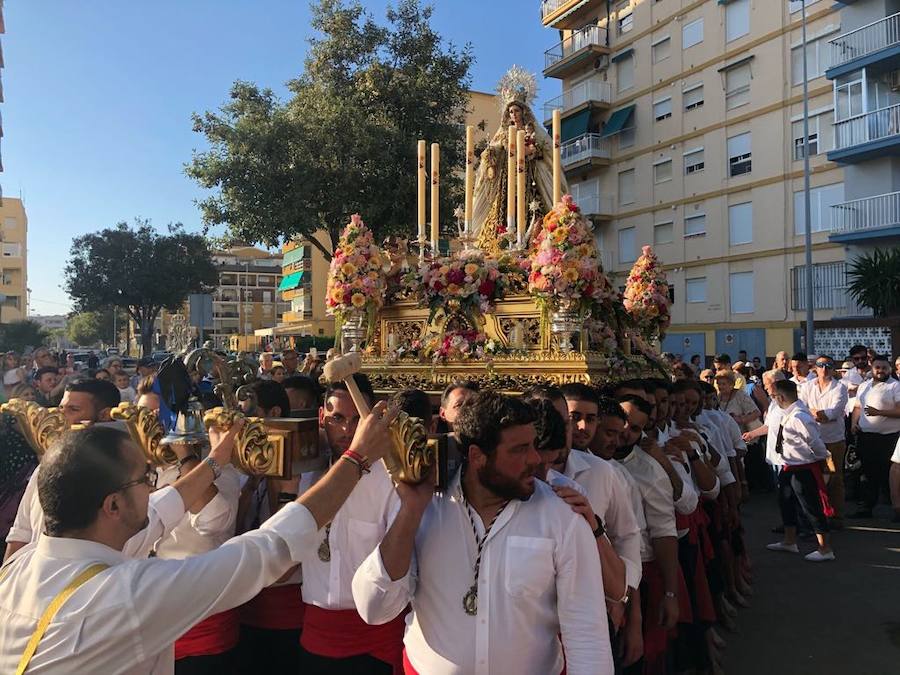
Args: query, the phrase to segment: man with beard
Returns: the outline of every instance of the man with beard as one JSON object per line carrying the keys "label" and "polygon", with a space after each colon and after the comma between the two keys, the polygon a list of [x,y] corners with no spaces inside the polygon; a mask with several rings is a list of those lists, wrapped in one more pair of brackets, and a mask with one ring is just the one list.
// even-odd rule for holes
{"label": "man with beard", "polygon": [[638,445],[651,418],[652,408],[646,400],[637,396],[626,396],[619,402],[627,417],[627,422],[614,456],[630,473],[641,494],[643,509],[653,552],[653,559],[644,561],[641,587],[644,645],[644,673],[665,673],[669,634],[677,626],[680,612],[679,593],[682,587],[680,580],[674,495],[671,484],[663,468]]}
{"label": "man with beard", "polygon": [[448,385],[442,394],[439,410],[439,420],[437,425],[439,433],[452,433],[454,429],[454,424],[462,405],[479,391],[479,387],[476,382],[465,380],[459,380]]}
{"label": "man with beard", "polygon": [[397,484],[402,507],[379,547],[364,562],[353,579],[353,597],[362,617],[375,624],[393,621],[411,602],[412,608],[404,640],[404,672],[436,675],[455,673],[508,673],[543,675],[562,672],[564,662],[569,675],[613,673],[600,564],[595,539],[587,523],[533,475],[541,459],[535,448],[534,412],[524,401],[484,390],[461,408],[454,427],[464,452],[464,464],[444,494],[435,496],[428,481],[418,486]]}
{"label": "man with beard", "polygon": [[888,478],[890,467],[890,459],[900,436],[900,382],[891,378],[891,366],[887,357],[877,356],[871,361],[872,379],[864,382],[859,386],[852,415],[851,431],[857,433],[857,448],[862,464],[862,469],[867,480],[863,494],[863,506],[850,518],[871,518],[873,508],[877,505],[881,491],[888,488]]}

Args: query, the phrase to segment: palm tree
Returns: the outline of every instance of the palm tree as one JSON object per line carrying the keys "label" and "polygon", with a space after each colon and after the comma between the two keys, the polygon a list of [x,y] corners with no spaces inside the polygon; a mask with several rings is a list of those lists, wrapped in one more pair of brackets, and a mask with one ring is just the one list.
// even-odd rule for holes
{"label": "palm tree", "polygon": [[877,249],[858,258],[852,262],[847,272],[850,293],[858,303],[873,309],[876,316],[887,316],[900,314],[900,246],[884,250]]}

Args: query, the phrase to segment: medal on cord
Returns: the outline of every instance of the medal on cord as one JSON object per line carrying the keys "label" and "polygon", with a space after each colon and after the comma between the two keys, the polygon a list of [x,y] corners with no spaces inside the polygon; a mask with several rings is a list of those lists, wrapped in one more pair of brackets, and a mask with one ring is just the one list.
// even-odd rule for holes
{"label": "medal on cord", "polygon": [[474,580],[472,585],[469,590],[465,595],[462,602],[465,613],[471,616],[477,616],[478,600],[478,585],[481,559],[482,553],[490,532],[495,523],[510,501],[510,500],[505,501],[497,511],[486,529],[483,537],[479,541],[477,529],[471,509],[463,494],[463,502],[469,517],[473,532],[477,545],[477,553],[474,568]]}

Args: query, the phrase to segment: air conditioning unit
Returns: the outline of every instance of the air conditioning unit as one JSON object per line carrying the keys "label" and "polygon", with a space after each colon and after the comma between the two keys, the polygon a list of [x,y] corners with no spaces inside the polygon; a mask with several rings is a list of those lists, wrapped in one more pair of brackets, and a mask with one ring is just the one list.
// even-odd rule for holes
{"label": "air conditioning unit", "polygon": [[900,70],[893,70],[889,75],[889,84],[892,91],[896,91],[900,90]]}

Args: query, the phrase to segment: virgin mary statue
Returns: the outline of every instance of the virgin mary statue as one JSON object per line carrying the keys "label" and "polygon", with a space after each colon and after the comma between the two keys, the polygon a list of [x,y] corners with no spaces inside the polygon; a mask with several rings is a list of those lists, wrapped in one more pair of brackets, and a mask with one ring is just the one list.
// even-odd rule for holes
{"label": "virgin mary statue", "polygon": [[[541,124],[537,122],[531,107],[538,93],[535,76],[518,66],[513,66],[497,85],[501,109],[501,124],[481,156],[475,182],[473,218],[478,247],[488,253],[497,253],[507,229],[507,186],[508,130],[510,126],[526,131],[527,203],[531,209],[535,201],[539,206],[541,216],[553,207],[552,140]],[[568,189],[564,176],[562,182],[562,194],[568,193]]]}

